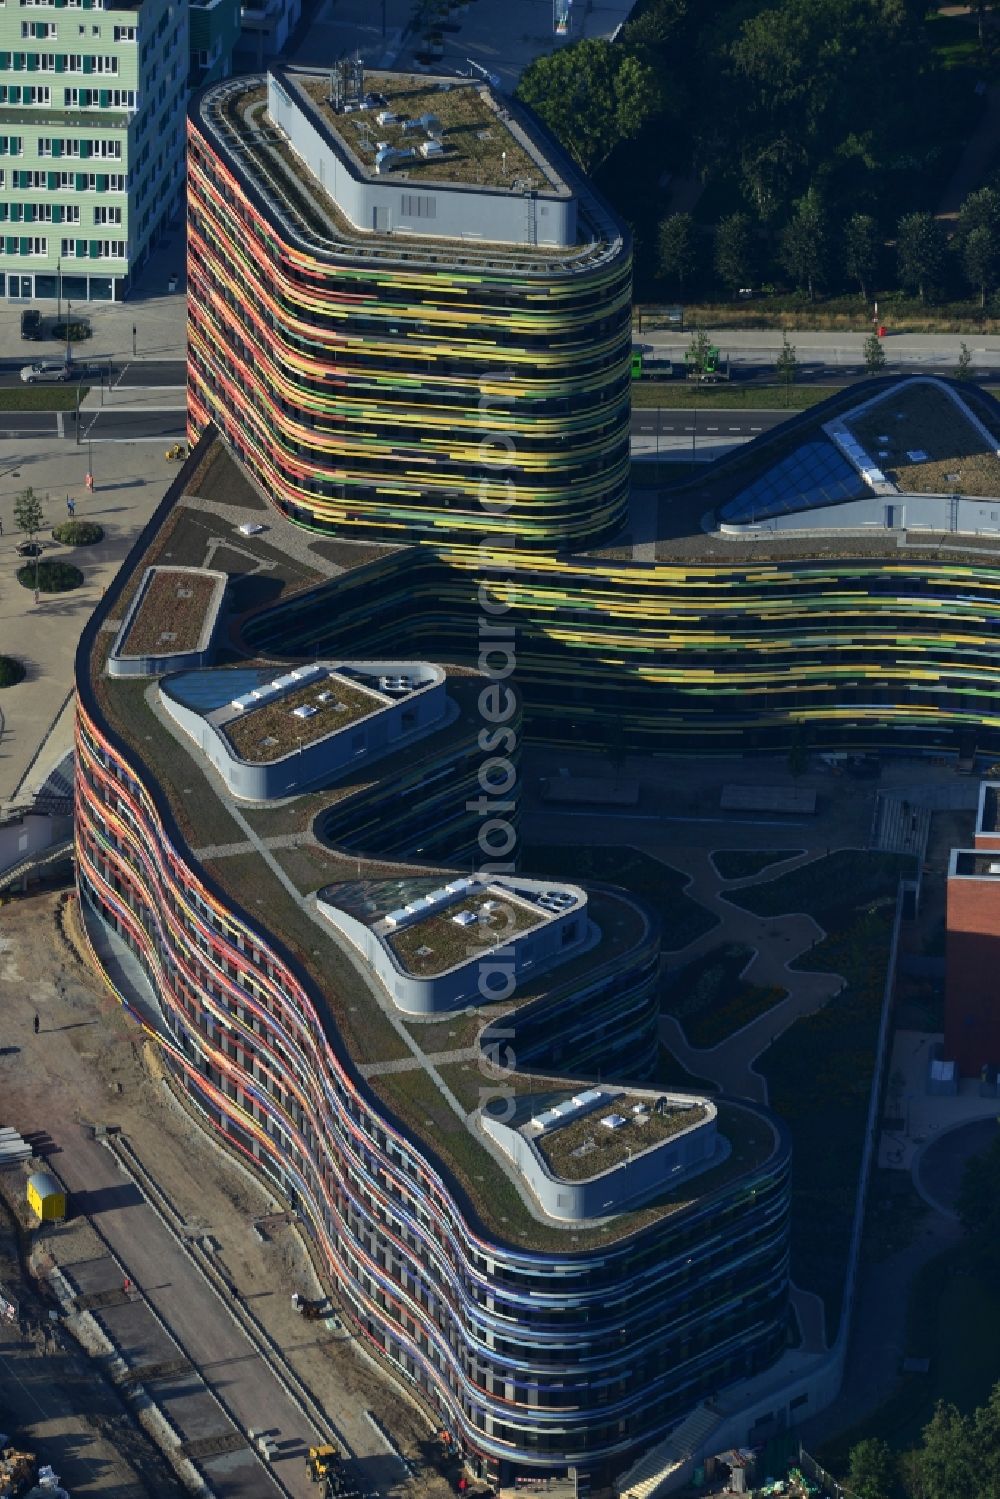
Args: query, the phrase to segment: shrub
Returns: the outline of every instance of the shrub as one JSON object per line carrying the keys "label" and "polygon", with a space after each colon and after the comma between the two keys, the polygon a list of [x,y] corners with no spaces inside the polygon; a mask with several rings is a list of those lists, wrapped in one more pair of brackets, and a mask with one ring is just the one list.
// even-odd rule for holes
{"label": "shrub", "polygon": [[17,569],[17,580],[23,587],[49,593],[59,593],[69,591],[83,583],[83,573],[72,564],[55,560],[44,560],[38,563],[30,562]]}
{"label": "shrub", "polygon": [[80,520],[69,520],[54,527],[51,534],[56,541],[70,545],[87,545],[94,544],[102,540],[104,536],[103,527],[97,523]]}
{"label": "shrub", "polygon": [[0,655],[0,688],[14,685],[24,678],[26,669],[20,661],[10,657]]}
{"label": "shrub", "polygon": [[67,325],[65,321],[53,325],[51,336],[56,340],[62,342],[77,342],[85,340],[91,336],[91,328],[89,322],[82,320],[75,320]]}

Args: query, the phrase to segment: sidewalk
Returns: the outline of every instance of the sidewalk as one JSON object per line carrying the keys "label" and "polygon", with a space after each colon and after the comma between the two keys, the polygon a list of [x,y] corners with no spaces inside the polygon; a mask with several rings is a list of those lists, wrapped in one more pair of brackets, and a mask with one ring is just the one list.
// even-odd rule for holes
{"label": "sidewalk", "polygon": [[[73,304],[73,316],[89,318],[93,336],[75,348],[79,358],[112,358],[117,362],[133,359],[133,326],[136,330],[135,359],[186,360],[185,228],[180,220],[140,273],[135,291],[124,303],[91,302]],[[57,299],[36,298],[29,302],[14,300],[0,301],[0,355],[7,358],[55,359],[65,352],[65,345],[53,339],[27,343],[20,338],[20,316],[27,306],[38,308],[46,320],[55,320],[58,308]],[[178,277],[176,292],[167,292],[172,275]],[[63,298],[61,308],[64,315],[68,304]]]}
{"label": "sidewalk", "polygon": [[[158,453],[151,459],[147,444],[109,443],[94,446],[46,440],[42,452],[32,443],[17,444],[25,450],[16,467],[9,461],[0,473],[0,637],[4,653],[23,660],[28,669],[24,681],[0,692],[0,809],[32,787],[72,744],[72,708],[70,698],[77,641],[87,617],[177,472]],[[15,573],[22,564],[14,549],[23,538],[15,526],[13,514],[16,495],[29,485],[42,497],[46,524],[39,538],[47,545],[45,555],[70,561],[84,573],[84,585],[67,594],[42,594],[35,606],[32,591],[16,582]],[[50,528],[67,518],[66,495],[76,500],[76,519],[98,521],[105,529],[105,538],[95,546],[70,548],[51,541]],[[84,482],[89,462],[95,465],[96,490],[89,495]]]}
{"label": "sidewalk", "polygon": [[[889,365],[901,360],[907,363],[955,365],[963,341],[968,344],[974,365],[990,368],[995,362],[1000,368],[1000,334],[983,335],[950,333],[928,334],[893,333],[890,326],[883,344]],[[837,364],[864,367],[863,348],[871,332],[793,330],[787,334],[800,362]],[[752,356],[758,362],[775,361],[782,347],[784,331],[777,326],[773,329],[705,329],[711,341],[735,362],[744,362]],[[690,344],[691,330],[645,329],[635,335],[637,342],[650,343],[659,350],[676,349],[683,352]]]}

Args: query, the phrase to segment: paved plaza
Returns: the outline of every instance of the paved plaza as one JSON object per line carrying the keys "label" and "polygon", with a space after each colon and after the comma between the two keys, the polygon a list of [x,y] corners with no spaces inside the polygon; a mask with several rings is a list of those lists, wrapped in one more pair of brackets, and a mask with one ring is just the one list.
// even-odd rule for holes
{"label": "paved plaza", "polygon": [[[43,453],[35,443],[22,442],[8,450],[0,474],[0,642],[3,652],[23,661],[28,669],[24,681],[0,693],[0,811],[22,800],[72,746],[72,697],[73,663],[78,638],[90,613],[173,478],[176,470],[165,461],[161,442],[80,444],[65,439],[47,442]],[[46,556],[70,561],[84,573],[84,585],[66,594],[41,594],[36,605],[32,589],[21,586],[15,575],[22,562],[14,550],[23,537],[16,529],[13,516],[16,494],[30,485],[43,500],[46,525],[41,539],[47,542]],[[76,518],[98,521],[106,535],[96,546],[68,548],[50,540],[50,528],[67,518],[66,496],[76,501]],[[89,495],[84,485],[88,462],[94,464],[95,492]]]}

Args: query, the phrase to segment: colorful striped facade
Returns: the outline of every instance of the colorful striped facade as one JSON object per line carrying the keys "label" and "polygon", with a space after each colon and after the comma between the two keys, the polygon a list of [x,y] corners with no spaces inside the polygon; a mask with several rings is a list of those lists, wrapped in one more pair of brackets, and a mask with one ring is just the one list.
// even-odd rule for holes
{"label": "colorful striped facade", "polygon": [[475,639],[479,587],[484,581],[511,604],[506,616],[517,635],[517,677],[531,731],[549,740],[604,745],[626,714],[629,744],[640,749],[702,754],[785,747],[797,733],[817,747],[843,745],[953,749],[968,735],[985,751],[1000,749],[996,654],[1000,601],[1000,568],[956,563],[837,559],[729,565],[628,565],[568,557],[514,557],[495,550],[487,559],[465,549],[409,549],[347,575],[328,588],[292,600],[251,624],[246,634],[254,649],[297,652],[348,651],[360,638],[378,645],[404,633],[423,654],[458,662]]}
{"label": "colorful striped facade", "polygon": [[[638,1209],[573,1242],[564,1228],[537,1225],[527,1240],[487,1226],[445,1154],[393,1110],[393,1090],[365,1081],[337,1026],[332,995],[308,959],[202,866],[181,831],[144,734],[129,738],[114,698],[138,685],[97,679],[109,636],[102,629],[131,573],[126,566],[100,604],[82,637],[77,668],[77,858],[80,893],[88,911],[112,928],[137,957],[157,998],[140,1017],[209,1126],[299,1211],[344,1312],[364,1341],[458,1437],[476,1469],[495,1479],[578,1470],[587,1478],[606,1480],[715,1391],[770,1367],[787,1346],[790,1148],[781,1123],[748,1104],[720,1101],[719,1131],[732,1142],[733,1157],[673,1207]],[[644,1076],[655,1053],[659,941],[652,919],[621,895],[597,891],[593,901],[629,906],[607,923],[622,928],[615,951],[600,948],[538,982],[501,1035],[516,1046],[518,1065],[560,1074]],[[401,798],[398,781],[386,776],[380,822],[391,826],[401,803],[434,805],[435,784],[414,778]],[[348,798],[330,814],[364,841],[364,818],[351,825]],[[425,835],[416,824],[379,837],[398,846]],[[367,783],[358,801],[377,828],[377,793]],[[462,765],[461,745],[447,753]]]}
{"label": "colorful striped facade", "polygon": [[444,248],[419,240],[352,233],[309,175],[290,151],[261,145],[261,78],[214,85],[193,103],[189,119],[189,425],[194,438],[212,422],[283,513],[313,529],[393,540],[447,540],[489,533],[540,546],[582,545],[612,533],[624,519],[628,499],[632,256],[627,236],[583,183],[577,183],[582,213],[591,215],[590,242],[558,254],[468,243]]}

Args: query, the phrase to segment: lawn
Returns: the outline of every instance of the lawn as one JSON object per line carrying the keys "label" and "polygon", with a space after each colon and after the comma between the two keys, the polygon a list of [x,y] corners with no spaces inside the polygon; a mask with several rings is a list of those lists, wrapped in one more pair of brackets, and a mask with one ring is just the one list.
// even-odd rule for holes
{"label": "lawn", "polygon": [[713,850],[710,858],[722,880],[733,880],[752,877],[775,863],[782,862],[799,854],[802,850],[724,850]]}
{"label": "lawn", "polygon": [[632,388],[632,403],[634,408],[772,410],[776,409],[803,410],[818,404],[839,391],[841,387],[820,385],[792,386],[740,383],[709,386],[675,380],[665,381],[634,382]]}
{"label": "lawn", "polygon": [[819,1450],[819,1459],[835,1473],[846,1474],[850,1447],[867,1437],[880,1436],[901,1452],[916,1444],[938,1401],[952,1402],[964,1413],[986,1403],[995,1380],[1000,1376],[1000,1288],[967,1269],[960,1247],[927,1262],[910,1288],[905,1355],[931,1359],[928,1375],[904,1375],[893,1395],[862,1423]]}
{"label": "lawn", "polygon": [[758,986],[741,979],[740,975],[753,956],[752,950],[738,944],[726,944],[715,948],[685,967],[664,974],[661,989],[661,1002],[664,1013],[674,1016],[680,1023],[690,1044],[699,1047],[714,1046],[782,1001],[788,993],[783,989]]}
{"label": "lawn", "polygon": [[585,847],[570,845],[526,845],[523,849],[522,867],[531,874],[616,885],[637,896],[653,909],[660,921],[663,948],[668,951],[680,950],[718,924],[718,918],[683,893],[687,878],[668,865],[644,852],[621,846]]}
{"label": "lawn", "polygon": [[[912,860],[905,855],[845,849],[801,865],[774,880],[726,893],[726,900],[764,917],[803,912],[811,914],[826,930],[842,916],[871,901],[894,896],[899,878],[912,871]],[[828,968],[828,963],[810,963],[810,967]]]}
{"label": "lawn", "polygon": [[[922,383],[894,391],[855,418],[847,414],[842,420],[889,479],[905,492],[942,493],[959,492],[970,495],[993,496],[1000,494],[1000,458],[950,396],[938,388]],[[926,453],[926,459],[913,459],[913,453]]]}
{"label": "lawn", "polygon": [[660,1044],[658,1048],[658,1062],[654,1085],[666,1089],[676,1089],[710,1095],[717,1093],[719,1089],[715,1083],[690,1072],[666,1046]]}
{"label": "lawn", "polygon": [[[74,411],[77,404],[77,387],[71,384],[14,387],[0,389],[0,411]],[[89,392],[89,386],[79,386],[79,399],[81,403]]]}
{"label": "lawn", "polygon": [[[826,1306],[827,1336],[832,1340],[837,1331],[869,1102],[894,913],[892,904],[870,907],[814,907],[824,924],[839,926],[797,966],[841,973],[847,982],[844,990],[813,1015],[798,1019],[755,1064],[767,1081],[770,1106],[785,1120],[793,1136],[792,1274],[797,1284],[821,1294]],[[839,883],[829,891],[829,901],[843,900]]]}

